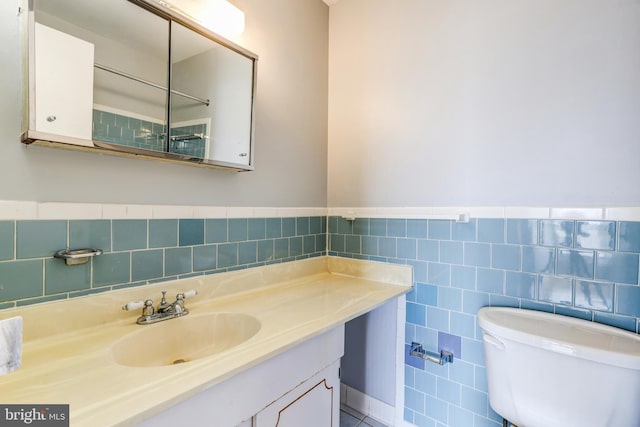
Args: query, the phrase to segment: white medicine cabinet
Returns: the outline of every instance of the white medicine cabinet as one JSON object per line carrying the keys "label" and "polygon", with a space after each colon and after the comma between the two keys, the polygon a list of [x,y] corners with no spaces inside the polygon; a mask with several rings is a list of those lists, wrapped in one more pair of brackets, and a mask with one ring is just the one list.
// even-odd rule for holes
{"label": "white medicine cabinet", "polygon": [[163,0],[111,0],[107,2],[95,0],[25,0],[24,27],[25,86],[22,142],[126,156],[133,156],[243,171],[254,170],[254,105],[257,63],[256,55],[208,30]]}

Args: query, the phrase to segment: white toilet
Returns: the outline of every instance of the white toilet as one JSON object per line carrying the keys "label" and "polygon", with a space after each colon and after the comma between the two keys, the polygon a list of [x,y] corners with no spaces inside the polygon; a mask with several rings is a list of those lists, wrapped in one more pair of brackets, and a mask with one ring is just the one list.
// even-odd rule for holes
{"label": "white toilet", "polygon": [[512,308],[485,307],[478,311],[478,323],[483,332],[483,342],[487,373],[490,406],[501,416],[519,427],[640,427],[640,336],[620,329],[588,321],[542,312]]}

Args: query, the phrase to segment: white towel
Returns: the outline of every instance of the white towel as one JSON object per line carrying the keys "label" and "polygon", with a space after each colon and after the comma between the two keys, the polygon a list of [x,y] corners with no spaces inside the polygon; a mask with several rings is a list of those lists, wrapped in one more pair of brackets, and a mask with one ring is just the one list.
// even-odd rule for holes
{"label": "white towel", "polygon": [[18,316],[4,320],[0,320],[0,376],[5,375],[16,370],[21,366],[22,346],[22,337],[23,321],[22,317]]}

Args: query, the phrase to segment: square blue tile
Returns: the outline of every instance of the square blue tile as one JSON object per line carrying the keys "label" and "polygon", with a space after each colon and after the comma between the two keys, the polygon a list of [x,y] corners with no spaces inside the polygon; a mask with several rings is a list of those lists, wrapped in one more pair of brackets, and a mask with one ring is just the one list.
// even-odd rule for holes
{"label": "square blue tile", "polygon": [[238,265],[238,243],[227,243],[218,245],[218,257],[217,264],[218,268],[226,268]]}
{"label": "square blue tile", "polygon": [[420,326],[426,326],[426,306],[418,304],[410,303],[406,303],[406,321]]}
{"label": "square blue tile", "polygon": [[369,221],[369,234],[373,236],[387,236],[387,220],[382,218],[371,218]]}
{"label": "square blue tile", "polygon": [[507,243],[515,244],[534,245],[538,244],[538,220],[530,219],[507,219]]}
{"label": "square blue tile", "polygon": [[178,246],[178,221],[175,219],[153,219],[149,221],[149,248],[159,248],[174,247]]}
{"label": "square blue tile", "polygon": [[573,247],[574,221],[560,220],[540,220],[540,245],[544,246],[548,246]]}
{"label": "square blue tile", "polygon": [[274,239],[274,259],[278,260],[283,259],[289,257],[289,238],[282,238],[280,239]]}
{"label": "square blue tile", "polygon": [[468,223],[460,222],[452,222],[452,240],[467,241],[476,241],[476,219],[470,219]]}
{"label": "square blue tile", "polygon": [[264,240],[258,241],[258,261],[260,262],[273,260],[274,256],[274,241],[270,239],[268,240]]}
{"label": "square blue tile", "polygon": [[[355,235],[346,235],[345,238],[345,249],[347,253],[356,254],[361,254],[361,236]],[[335,248],[331,250],[336,250]]]}
{"label": "square blue tile", "polygon": [[576,248],[604,250],[615,250],[616,227],[616,223],[612,221],[576,221]]}
{"label": "square blue tile", "polygon": [[249,264],[257,262],[257,242],[253,241],[248,242],[242,242],[238,244],[238,252],[239,264],[243,265],[244,264]]}
{"label": "square blue tile", "polygon": [[486,243],[464,242],[464,264],[469,266],[486,267],[490,267],[491,255],[491,245]]}
{"label": "square blue tile", "polygon": [[439,263],[428,263],[428,282],[432,284],[444,286],[450,286],[450,270],[451,266],[449,264]]}
{"label": "square blue tile", "polygon": [[640,222],[619,222],[619,251],[624,252],[633,252],[640,253]]}
{"label": "square blue tile", "polygon": [[14,235],[15,221],[0,221],[0,260],[12,260],[14,257],[14,248],[15,244]]}
{"label": "square blue tile", "polygon": [[418,252],[417,255],[417,259],[424,261],[439,261],[439,241],[435,240],[417,239],[417,248]]}
{"label": "square blue tile", "polygon": [[416,259],[417,253],[417,244],[416,239],[406,239],[400,238],[396,241],[398,252],[398,258],[409,259]]}
{"label": "square blue tile", "polygon": [[266,238],[266,218],[252,218],[248,220],[248,240],[260,240]]}
{"label": "square blue tile", "polygon": [[505,272],[504,270],[479,268],[477,270],[477,289],[478,291],[502,295],[504,294]]}
{"label": "square blue tile", "polygon": [[282,218],[266,218],[266,238],[278,238],[282,237]]}
{"label": "square blue tile", "polygon": [[640,317],[640,286],[616,285],[616,308],[615,312],[619,314],[632,316],[636,317]]}
{"label": "square blue tile", "polygon": [[112,220],[112,243],[113,251],[117,251],[137,249],[143,249],[147,248],[147,220]]}
{"label": "square blue tile", "polygon": [[451,268],[451,286],[464,289],[475,290],[476,288],[476,268],[468,266],[452,265]]}
{"label": "square blue tile", "polygon": [[596,259],[596,279],[619,283],[632,284],[638,284],[639,255],[634,253],[604,252],[597,252]]}
{"label": "square blue tile", "polygon": [[205,228],[204,219],[180,219],[178,225],[179,246],[188,246],[204,244],[205,240]]}
{"label": "square blue tile", "polygon": [[370,235],[370,220],[367,218],[356,218],[353,222],[353,234],[362,236],[365,235]]}
{"label": "square blue tile", "polygon": [[515,270],[519,271],[521,268],[521,247],[518,245],[496,244],[491,244],[492,254],[492,267],[507,270]]}
{"label": "square blue tile", "polygon": [[460,384],[438,376],[437,381],[437,393],[436,397],[441,400],[457,406],[460,402]]}
{"label": "square blue tile", "polygon": [[120,252],[116,253],[107,253],[93,258],[93,286],[96,287],[130,282],[131,256],[131,252]]}
{"label": "square blue tile", "polygon": [[38,259],[36,260],[13,261],[0,262],[0,302],[5,301],[10,301],[40,296],[43,295],[43,260]]}
{"label": "square blue tile", "polygon": [[111,251],[111,221],[107,220],[71,220],[69,223],[69,248],[96,248],[107,252]]}
{"label": "square blue tile", "polygon": [[428,220],[424,219],[407,219],[407,237],[414,238],[427,238]]}
{"label": "square blue tile", "polygon": [[415,286],[416,298],[416,302],[425,305],[437,306],[438,296],[438,286],[428,284],[418,283]]}
{"label": "square blue tile", "polygon": [[329,236],[330,240],[330,250],[336,252],[345,252],[346,248],[346,238],[351,236],[347,236],[339,234],[332,234]]}
{"label": "square blue tile", "polygon": [[205,243],[223,243],[228,241],[228,224],[226,219],[216,218],[218,219],[209,219],[205,220]]}
{"label": "square blue tile", "polygon": [[[475,318],[473,315],[452,311],[450,314],[450,332],[455,335],[464,336],[468,338],[475,338]],[[459,379],[459,382],[464,381],[468,381],[473,386],[473,375],[470,377],[464,377]],[[452,377],[456,374],[452,371]]]}
{"label": "square blue tile", "polygon": [[303,246],[302,237],[291,237],[289,243],[289,256],[294,257],[298,256],[303,254]]}
{"label": "square blue tile", "polygon": [[539,279],[538,293],[539,291],[539,300],[554,303],[569,305],[573,304],[573,279],[556,277],[550,276],[540,275],[538,281]]}
{"label": "square blue tile", "polygon": [[[594,253],[591,251],[571,250],[565,249],[558,249],[557,256],[557,275],[563,275],[594,279]],[[604,280],[609,280],[605,278]]]}
{"label": "square blue tile", "polygon": [[534,274],[506,271],[506,283],[505,287],[507,296],[522,298],[535,299],[537,287],[536,276]]}
{"label": "square blue tile", "polygon": [[67,266],[63,260],[53,258],[45,259],[45,295],[59,294],[59,293],[89,289],[91,285],[91,263],[81,265]]}
{"label": "square blue tile", "polygon": [[217,245],[211,244],[212,245],[194,246],[193,249],[193,271],[201,271],[212,270],[216,268],[217,250]]}
{"label": "square blue tile", "polygon": [[378,255],[385,257],[389,257],[394,258],[397,256],[397,244],[396,246],[397,239],[392,237],[380,237],[378,240],[378,251],[379,249]]}
{"label": "square blue tile", "polygon": [[446,220],[428,220],[428,238],[438,240],[451,240],[451,225],[452,221]]}
{"label": "square blue tile", "polygon": [[192,266],[192,248],[188,247],[183,247],[179,248],[169,248],[165,249],[165,276],[171,276],[183,274],[193,271]]}
{"label": "square blue tile", "polygon": [[136,251],[132,253],[131,269],[132,271],[132,281],[136,282],[137,281],[147,280],[162,277],[163,275],[163,249],[152,249],[154,250]]}
{"label": "square blue tile", "polygon": [[454,264],[463,264],[463,243],[458,241],[440,241],[439,244],[440,262]]}
{"label": "square blue tile", "polygon": [[610,283],[594,282],[588,281],[576,280],[574,292],[575,292],[574,301],[575,306],[589,309],[609,312],[613,312],[614,298],[614,285]]}
{"label": "square blue tile", "polygon": [[282,218],[282,237],[291,237],[296,235],[296,218]]}
{"label": "square blue tile", "polygon": [[437,306],[444,309],[449,310],[449,316],[451,312],[460,312],[462,309],[462,290],[457,288],[453,288],[448,286],[439,286],[438,295],[438,302]]}
{"label": "square blue tile", "polygon": [[555,274],[556,254],[556,249],[554,248],[531,246],[522,246],[522,270],[525,272],[536,273]]}
{"label": "square blue tile", "polygon": [[[353,221],[351,221],[341,217],[336,218],[337,233],[344,234],[353,234]],[[302,233],[297,233],[300,234]]]}
{"label": "square blue tile", "polygon": [[312,234],[319,234],[323,233],[322,228],[322,221],[323,217],[319,217],[317,216],[315,217],[310,217],[309,220],[309,233]]}
{"label": "square blue tile", "polygon": [[394,237],[407,237],[407,220],[403,219],[387,219],[387,236]]}
{"label": "square blue tile", "polygon": [[505,243],[505,219],[477,219],[478,237],[478,242],[497,243]]}
{"label": "square blue tile", "polygon": [[307,235],[302,237],[303,241],[303,254],[311,254],[315,252],[316,252],[316,236],[314,235]]}
{"label": "square blue tile", "polygon": [[67,221],[62,220],[26,220],[26,221],[16,221],[16,248],[17,252],[16,257],[20,259],[46,257],[52,256],[58,250],[67,248]]}
{"label": "square blue tile", "polygon": [[310,226],[309,225],[309,218],[307,217],[297,217],[296,220],[296,234],[297,236],[301,236],[308,235]]}

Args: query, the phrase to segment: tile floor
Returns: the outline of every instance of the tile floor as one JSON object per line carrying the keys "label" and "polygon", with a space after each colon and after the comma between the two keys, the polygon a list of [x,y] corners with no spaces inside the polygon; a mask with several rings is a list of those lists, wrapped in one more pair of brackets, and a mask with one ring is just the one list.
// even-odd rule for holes
{"label": "tile floor", "polygon": [[382,423],[364,415],[349,407],[343,404],[340,411],[340,427],[388,427]]}

